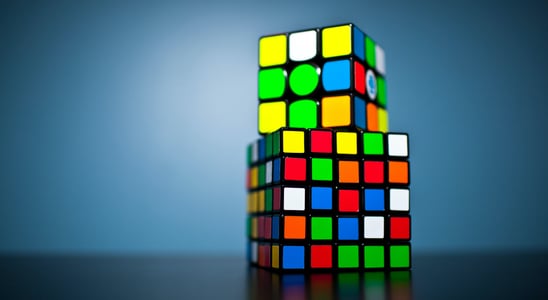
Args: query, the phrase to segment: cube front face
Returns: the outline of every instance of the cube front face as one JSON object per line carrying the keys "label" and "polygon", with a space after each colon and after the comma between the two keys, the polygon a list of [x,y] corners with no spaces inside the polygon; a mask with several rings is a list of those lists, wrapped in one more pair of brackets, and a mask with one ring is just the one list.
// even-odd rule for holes
{"label": "cube front face", "polygon": [[[259,111],[263,111],[258,116],[260,134],[269,134],[283,127],[298,128],[341,128],[358,129],[388,132],[388,119],[386,109],[386,94],[384,50],[352,23],[334,26],[261,37],[259,41],[259,59],[258,86]],[[271,102],[284,103],[285,117],[273,123],[269,108],[274,108],[265,104]],[[293,103],[306,101],[294,107]],[[276,110],[275,114],[279,117],[280,111]],[[282,105],[278,103],[277,108],[281,109]]]}
{"label": "cube front face", "polygon": [[267,268],[282,270],[349,270],[410,268],[410,247],[409,186],[407,134],[340,130],[284,128],[249,145],[248,150],[248,234],[252,253],[257,253],[256,265]]}

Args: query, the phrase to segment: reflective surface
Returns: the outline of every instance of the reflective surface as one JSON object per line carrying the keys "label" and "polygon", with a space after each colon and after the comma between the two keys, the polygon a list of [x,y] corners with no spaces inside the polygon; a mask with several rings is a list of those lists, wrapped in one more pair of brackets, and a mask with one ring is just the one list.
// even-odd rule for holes
{"label": "reflective surface", "polygon": [[191,256],[4,256],[0,258],[0,299],[7,299],[160,299],[300,299],[304,298],[323,299],[514,299],[542,298],[548,296],[548,253],[485,254],[457,254],[413,255],[413,271],[331,274],[327,273],[307,275],[295,274],[282,275],[247,267],[243,257]]}

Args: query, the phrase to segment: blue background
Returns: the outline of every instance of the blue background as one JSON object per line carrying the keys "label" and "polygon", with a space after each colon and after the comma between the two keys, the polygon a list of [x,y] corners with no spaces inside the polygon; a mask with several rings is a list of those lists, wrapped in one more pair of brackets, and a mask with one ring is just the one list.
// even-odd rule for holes
{"label": "blue background", "polygon": [[245,184],[245,146],[256,137],[256,80],[258,36],[351,21],[382,44],[387,54],[387,83],[391,130],[411,133],[413,245],[415,251],[460,251],[548,249],[546,178],[548,166],[547,153],[548,22],[546,1],[289,1],[222,1],[126,3],[122,1],[74,2],[3,1],[0,5],[0,253],[244,253]]}

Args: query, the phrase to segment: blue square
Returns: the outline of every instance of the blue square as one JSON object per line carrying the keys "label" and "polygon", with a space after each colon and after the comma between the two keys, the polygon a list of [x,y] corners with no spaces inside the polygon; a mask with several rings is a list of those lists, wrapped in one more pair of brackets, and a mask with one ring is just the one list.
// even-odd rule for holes
{"label": "blue square", "polygon": [[384,190],[382,189],[365,189],[364,192],[365,210],[368,211],[384,211],[384,201]]}
{"label": "blue square", "polygon": [[284,269],[304,269],[304,246],[283,246],[283,263],[282,265]]}
{"label": "blue square", "polygon": [[350,60],[339,60],[337,61],[332,61],[325,63],[322,72],[322,83],[325,90],[327,91],[348,90],[351,85],[351,75]]}
{"label": "blue square", "polygon": [[275,159],[273,163],[273,183],[277,183],[280,181],[281,173],[280,163],[280,159],[278,158],[279,159]]}
{"label": "blue square", "polygon": [[358,222],[358,218],[339,218],[338,225],[338,236],[339,240],[358,240],[358,226],[359,228]]}
{"label": "blue square", "polygon": [[266,155],[266,146],[265,139],[259,139],[258,142],[258,148],[259,154],[258,152],[258,157],[260,161],[264,160]]}
{"label": "blue square", "polygon": [[277,216],[273,216],[272,219],[272,231],[271,233],[272,239],[279,239],[279,217]]}
{"label": "blue square", "polygon": [[356,126],[363,129],[367,128],[366,125],[366,101],[358,97],[354,97],[354,121]]}
{"label": "blue square", "polygon": [[353,42],[354,48],[353,50],[354,54],[362,60],[365,61],[365,42],[364,33],[359,29],[355,26],[353,28]]}
{"label": "blue square", "polygon": [[321,209],[328,210],[332,209],[332,188],[328,187],[312,187],[311,190],[311,203],[312,209]]}

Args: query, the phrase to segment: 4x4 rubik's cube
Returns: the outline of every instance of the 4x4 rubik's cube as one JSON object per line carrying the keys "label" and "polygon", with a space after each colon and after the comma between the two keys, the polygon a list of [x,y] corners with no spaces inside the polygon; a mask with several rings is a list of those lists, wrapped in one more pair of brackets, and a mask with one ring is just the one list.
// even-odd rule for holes
{"label": "4x4 rubik's cube", "polygon": [[389,269],[409,269],[411,259],[410,244],[408,135],[403,133],[388,133],[388,119],[386,107],[385,65],[383,49],[353,24],[343,25],[261,37],[259,41],[258,105],[258,130],[262,138],[248,145],[247,158],[248,215],[247,219],[248,259],[252,265],[281,271],[292,270],[303,271]]}

